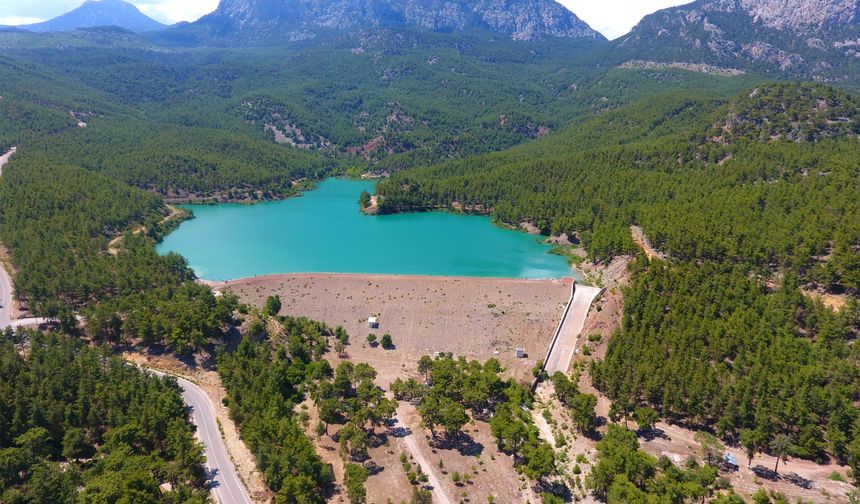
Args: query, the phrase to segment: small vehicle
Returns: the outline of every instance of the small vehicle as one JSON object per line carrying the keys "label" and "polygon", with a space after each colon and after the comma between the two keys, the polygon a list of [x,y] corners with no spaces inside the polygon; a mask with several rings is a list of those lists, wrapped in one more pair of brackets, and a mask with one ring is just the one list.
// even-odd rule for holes
{"label": "small vehicle", "polygon": [[723,459],[722,458],[718,464],[719,470],[726,472],[736,472],[740,469],[736,459],[734,455],[730,454],[726,454]]}

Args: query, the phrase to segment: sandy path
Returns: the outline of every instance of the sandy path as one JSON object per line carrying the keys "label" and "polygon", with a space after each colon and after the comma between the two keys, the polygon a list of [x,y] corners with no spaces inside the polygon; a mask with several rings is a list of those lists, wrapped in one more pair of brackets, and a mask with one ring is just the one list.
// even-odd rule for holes
{"label": "sandy path", "polygon": [[[113,256],[119,255],[119,244],[125,236],[125,233],[121,233],[110,241],[108,245],[108,253]],[[184,211],[173,205],[167,204],[166,206],[170,211],[168,215],[164,217],[159,221],[159,225],[162,225],[183,212]],[[147,231],[145,226],[140,226],[133,231],[133,234],[139,234]]]}
{"label": "sandy path", "polygon": [[13,287],[11,279],[3,264],[0,264],[0,330],[11,325],[12,319]]}
{"label": "sandy path", "polygon": [[[556,439],[549,424],[542,414],[542,412],[537,409],[532,409],[531,411],[533,420],[540,433],[540,438],[549,443],[551,447],[556,447]],[[541,386],[543,387],[546,385],[542,383]]]}
{"label": "sandy path", "polygon": [[398,439],[398,440],[412,456],[417,464],[420,466],[424,474],[428,475],[428,485],[433,488],[431,489],[435,502],[439,504],[454,504],[455,501],[450,498],[445,492],[436,473],[436,467],[428,462],[419,448],[415,440],[414,435],[415,431],[420,427],[416,424],[409,425],[404,419],[415,417],[415,416],[414,407],[402,402],[398,408],[396,420],[409,430],[409,434]]}
{"label": "sandy path", "polygon": [[641,248],[648,258],[649,260],[660,259],[662,260],[666,258],[666,255],[655,248],[647,238],[644,233],[641,227],[632,224],[630,227],[632,240]]}

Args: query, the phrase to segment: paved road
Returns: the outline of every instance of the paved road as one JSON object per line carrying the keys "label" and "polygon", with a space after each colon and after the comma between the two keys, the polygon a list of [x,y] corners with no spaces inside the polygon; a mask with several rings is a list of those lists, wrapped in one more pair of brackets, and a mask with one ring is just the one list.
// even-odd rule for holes
{"label": "paved road", "polygon": [[[197,436],[204,445],[206,460],[205,466],[208,472],[213,495],[220,504],[253,504],[245,485],[239,477],[233,463],[228,454],[217,424],[214,407],[209,397],[205,392],[190,381],[176,377],[177,381],[182,390],[183,401],[192,409],[192,421],[197,427]],[[160,372],[149,370],[155,374],[163,376]]]}
{"label": "paved road", "polygon": [[12,290],[12,282],[4,266],[0,263],[0,329],[4,329],[12,324],[11,315],[11,306],[13,301]]}
{"label": "paved road", "polygon": [[600,288],[580,285],[576,284],[573,299],[560,328],[557,340],[546,363],[545,369],[550,376],[557,371],[566,373],[572,359],[576,352],[577,343],[585,322],[590,306],[601,290]]}
{"label": "paved road", "polygon": [[[13,300],[13,290],[11,278],[8,273],[2,265],[0,265],[0,329],[4,329],[12,324],[11,313],[11,307]],[[2,169],[16,151],[16,147],[12,147],[9,151],[0,157],[0,176],[2,176]]]}
{"label": "paved road", "polygon": [[3,167],[10,159],[15,153],[17,151],[17,147],[12,146],[14,147],[11,147],[9,151],[8,151],[0,157],[0,175],[2,175],[2,169]]}

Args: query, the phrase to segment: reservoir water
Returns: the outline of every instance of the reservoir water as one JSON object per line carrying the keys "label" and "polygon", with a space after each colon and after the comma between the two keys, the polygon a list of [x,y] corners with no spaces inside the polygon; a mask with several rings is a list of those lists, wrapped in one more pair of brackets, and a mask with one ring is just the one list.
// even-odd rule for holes
{"label": "reservoir water", "polygon": [[373,191],[373,182],[338,179],[329,179],[299,197],[253,205],[232,204],[184,206],[195,213],[195,219],[185,222],[158,246],[159,253],[173,251],[182,254],[200,277],[209,280],[229,280],[245,277],[281,273],[362,273],[525,278],[558,278],[564,276],[582,277],[569,267],[563,257],[548,253],[549,246],[540,242],[540,237],[493,226],[489,217],[459,215],[442,212],[373,216],[362,215],[357,203],[361,190]]}

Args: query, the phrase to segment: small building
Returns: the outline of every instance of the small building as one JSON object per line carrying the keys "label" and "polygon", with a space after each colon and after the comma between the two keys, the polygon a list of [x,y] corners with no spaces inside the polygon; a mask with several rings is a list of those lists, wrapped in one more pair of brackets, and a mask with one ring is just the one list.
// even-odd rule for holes
{"label": "small building", "polygon": [[515,350],[515,352],[516,358],[523,359],[521,358],[526,358],[527,355],[525,349],[526,348],[518,347]]}
{"label": "small building", "polygon": [[377,317],[370,317],[368,320],[368,324],[369,328],[374,329],[378,329],[379,327],[379,322]]}

